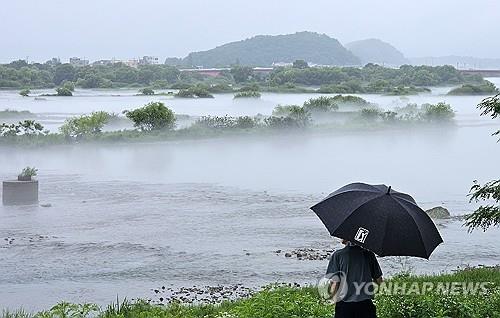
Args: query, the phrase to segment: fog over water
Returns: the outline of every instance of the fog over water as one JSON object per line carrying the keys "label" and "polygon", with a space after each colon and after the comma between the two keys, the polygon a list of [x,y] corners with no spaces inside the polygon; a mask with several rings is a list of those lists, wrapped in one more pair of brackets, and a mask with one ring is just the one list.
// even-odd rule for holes
{"label": "fog over water", "polygon": [[[0,207],[0,307],[45,308],[61,300],[107,304],[118,296],[131,298],[152,296],[151,288],[172,284],[176,286],[241,283],[252,286],[278,281],[313,282],[326,269],[326,261],[299,261],[274,254],[275,250],[289,251],[299,248],[327,249],[338,246],[309,207],[333,190],[349,182],[385,183],[398,190],[412,194],[424,209],[443,204],[456,217],[475,209],[466,196],[473,180],[487,181],[500,173],[497,163],[484,164],[484,160],[500,157],[500,146],[491,135],[500,122],[481,117],[475,106],[483,97],[455,97],[442,95],[448,90],[444,88],[403,100],[392,96],[362,95],[366,99],[387,108],[408,102],[417,103],[447,101],[457,111],[456,126],[399,130],[344,132],[311,132],[303,134],[234,137],[154,143],[58,146],[28,149],[0,147],[0,179],[11,179],[25,165],[35,166],[39,169],[40,203],[51,203],[52,207]],[[499,229],[468,234],[461,221],[455,218],[437,223],[445,243],[439,246],[429,261],[410,259],[416,273],[448,271],[463,265],[495,264],[500,262]],[[0,91],[0,109],[29,110],[38,114],[58,113],[62,119],[70,114],[102,110],[117,112],[139,106],[158,97],[112,96],[117,94],[134,95],[132,91],[98,91],[82,91],[73,98],[49,98],[45,101],[21,98],[13,92]],[[268,115],[277,104],[298,104],[317,95],[297,94],[263,94],[261,101],[232,101],[232,95],[218,95],[212,100],[163,99],[177,113],[199,116],[208,114],[253,115],[260,113]],[[384,273],[391,274],[403,269],[396,258],[385,258],[381,260]],[[54,130],[63,120],[59,119],[51,123]],[[15,238],[10,245],[4,238]],[[498,87],[500,79],[492,79]]]}

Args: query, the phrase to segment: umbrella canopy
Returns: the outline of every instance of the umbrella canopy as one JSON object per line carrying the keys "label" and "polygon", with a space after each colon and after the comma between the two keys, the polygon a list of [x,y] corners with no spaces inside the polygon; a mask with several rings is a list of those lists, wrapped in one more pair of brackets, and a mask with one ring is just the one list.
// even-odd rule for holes
{"label": "umbrella canopy", "polygon": [[341,188],[331,194],[311,208],[318,216],[327,228],[331,235],[337,237],[348,240],[381,256],[414,256],[428,259],[433,250],[443,241],[435,225],[425,211],[418,207],[414,199],[409,195],[395,191],[385,185],[372,185],[361,183],[352,183]]}

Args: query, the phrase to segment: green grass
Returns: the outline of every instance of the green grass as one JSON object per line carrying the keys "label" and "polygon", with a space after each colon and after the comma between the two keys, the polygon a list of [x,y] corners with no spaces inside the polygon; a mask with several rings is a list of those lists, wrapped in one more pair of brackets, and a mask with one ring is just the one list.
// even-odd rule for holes
{"label": "green grass", "polygon": [[[12,312],[4,311],[1,317],[6,318],[74,318],[98,317],[103,318],[226,318],[323,318],[332,317],[334,309],[333,305],[320,299],[315,288],[309,287],[301,287],[279,286],[274,285],[266,287],[248,298],[224,302],[217,305],[186,305],[175,303],[164,305],[158,305],[142,300],[134,302],[125,301],[113,303],[105,308],[99,308],[95,305],[85,304],[80,305],[63,302],[46,311],[33,314],[28,313],[22,310]],[[459,318],[500,317],[500,267],[494,268],[475,268],[465,269],[454,273],[428,276],[398,275],[385,283],[402,283],[422,285],[427,282],[437,283],[466,282],[488,282],[487,293],[474,295],[461,295],[445,294],[433,291],[424,294],[406,295],[397,295],[377,294],[375,300],[379,318],[429,317],[448,317]]]}

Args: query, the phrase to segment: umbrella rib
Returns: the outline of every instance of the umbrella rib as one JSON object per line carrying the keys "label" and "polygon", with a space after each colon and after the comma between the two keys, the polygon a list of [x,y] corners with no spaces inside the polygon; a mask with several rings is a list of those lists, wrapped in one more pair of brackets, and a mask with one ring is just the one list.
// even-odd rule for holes
{"label": "umbrella rib", "polygon": [[399,199],[409,203],[413,205],[418,207],[418,205],[414,202],[410,200],[404,198],[397,195],[398,193],[394,194],[391,196],[395,198],[395,199]]}
{"label": "umbrella rib", "polygon": [[[426,255],[425,259],[429,259],[429,257],[426,245],[424,242],[424,240],[422,234],[418,225],[414,217],[411,213],[408,213],[413,221],[417,229],[418,234]],[[393,200],[405,210],[408,211],[398,200]]]}
{"label": "umbrella rib", "polygon": [[[385,195],[386,194],[382,194],[374,198],[368,200],[362,204],[357,207],[357,208],[353,210],[353,212],[348,215],[347,216],[343,218],[341,222],[339,222],[339,226],[337,226],[333,232],[335,232],[340,226],[344,222],[356,211],[361,208],[365,205],[372,201],[381,197]],[[333,233],[330,234],[333,236]]]}
{"label": "umbrella rib", "polygon": [[363,192],[376,193],[380,193],[380,191],[376,190],[370,190],[362,189],[364,190],[354,189],[349,189],[340,192],[336,192],[336,191],[331,193],[325,198],[320,202],[322,202],[331,198],[335,196],[351,192]]}

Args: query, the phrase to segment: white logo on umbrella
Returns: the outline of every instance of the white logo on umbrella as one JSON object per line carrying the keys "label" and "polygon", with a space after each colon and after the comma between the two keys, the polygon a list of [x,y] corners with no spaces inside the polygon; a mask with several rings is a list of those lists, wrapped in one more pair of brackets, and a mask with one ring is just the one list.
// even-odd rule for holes
{"label": "white logo on umbrella", "polygon": [[366,229],[360,226],[354,238],[354,240],[355,240],[361,243],[364,243],[369,233],[369,230]]}

